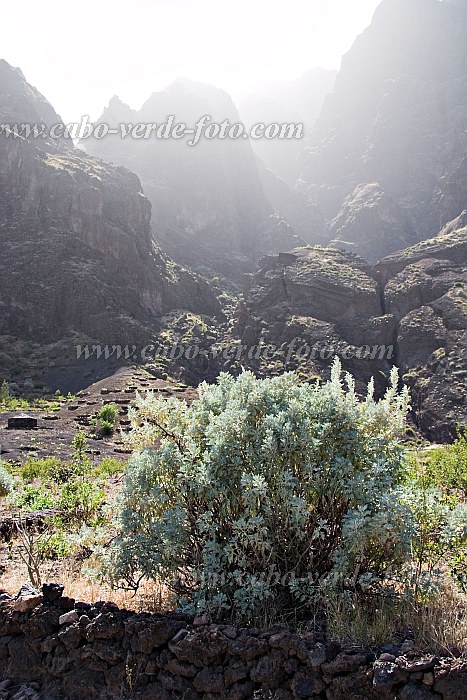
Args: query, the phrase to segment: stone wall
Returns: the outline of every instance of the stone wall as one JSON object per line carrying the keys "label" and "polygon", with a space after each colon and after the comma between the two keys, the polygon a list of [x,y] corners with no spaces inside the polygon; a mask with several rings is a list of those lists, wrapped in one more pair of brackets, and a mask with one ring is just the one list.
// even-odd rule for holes
{"label": "stone wall", "polygon": [[188,700],[225,700],[314,698],[324,700],[465,700],[467,696],[467,662],[460,659],[442,659],[421,654],[407,641],[400,647],[388,646],[378,656],[362,648],[341,648],[340,644],[326,642],[313,632],[300,636],[280,627],[265,631],[210,624],[208,620],[176,614],[140,614],[120,609],[113,603],[80,603],[63,596],[61,585],[44,585],[41,595],[28,593],[14,600],[1,595],[0,626],[0,684],[0,698],[40,700],[130,698],[144,700],[168,700],[173,697]]}

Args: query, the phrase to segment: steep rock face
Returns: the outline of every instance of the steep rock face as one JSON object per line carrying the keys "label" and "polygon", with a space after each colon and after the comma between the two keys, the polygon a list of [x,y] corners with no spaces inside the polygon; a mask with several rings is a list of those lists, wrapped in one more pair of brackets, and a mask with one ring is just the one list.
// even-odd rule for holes
{"label": "steep rock face", "polygon": [[[467,150],[467,52],[465,40],[467,25],[467,9],[465,5],[434,0],[383,0],[376,11],[371,26],[359,37],[343,60],[334,91],[326,100],[318,123],[302,155],[302,177],[309,185],[309,194],[322,209],[328,221],[338,215],[344,201],[360,183],[376,183],[411,217],[418,241],[437,234],[444,224],[459,215],[466,206],[465,157]],[[358,229],[353,229],[351,242],[358,244],[360,253],[373,260],[381,253],[379,243],[362,246]],[[397,235],[392,241],[389,237],[386,253],[400,246]]]}
{"label": "steep rock face", "polygon": [[[0,59],[0,111],[3,124],[15,125],[30,124],[44,125],[49,129],[58,124],[62,124],[62,120],[50,104],[40,92],[28,83],[19,69],[14,69],[5,60]],[[40,138],[47,145],[57,145],[57,140],[50,139],[45,131],[45,136]],[[63,138],[60,143],[69,143],[69,139]]]}
{"label": "steep rock face", "polygon": [[376,183],[370,183],[365,185],[359,185],[345,201],[339,214],[330,224],[330,233],[333,238],[330,245],[356,251],[371,263],[376,262],[395,249],[399,250],[415,242],[415,235],[412,224],[406,212]]}
{"label": "steep rock face", "polygon": [[[148,139],[121,138],[113,135],[100,139],[87,139],[85,146],[88,152],[129,167],[140,176],[146,194],[152,203],[154,227],[157,241],[177,262],[239,280],[243,272],[252,270],[261,254],[283,250],[300,244],[301,239],[276,215],[264,194],[249,139],[203,138],[194,146],[187,145],[192,137],[159,139],[154,135]],[[137,123],[162,125],[173,114],[177,123],[183,123],[190,129],[195,129],[198,121],[207,114],[214,123],[222,124],[227,119],[232,125],[241,121],[238,112],[226,93],[210,86],[184,81],[172,84],[165,92],[153,94],[138,113],[132,113],[117,100],[113,100],[98,121],[114,127],[122,123]]]}
{"label": "steep rock face", "polygon": [[461,218],[447,226],[439,236],[382,260],[379,266],[380,276],[386,281],[384,296],[387,311],[393,314],[398,322],[398,361],[405,382],[410,386],[418,422],[430,438],[447,439],[453,434],[456,423],[467,424],[467,228],[450,230],[465,217]]}
{"label": "steep rock face", "polygon": [[446,260],[455,265],[464,265],[467,255],[467,247],[466,226],[457,227],[457,222],[462,222],[465,217],[461,216],[458,220],[446,225],[439,235],[431,239],[423,241],[411,247],[387,256],[378,263],[378,271],[385,283],[408,266],[423,260]]}
{"label": "steep rock face", "polygon": [[331,245],[350,249],[364,256],[369,262],[374,263],[392,251],[402,249],[415,242],[415,233],[411,222],[406,212],[376,183],[359,185],[345,201],[339,214],[330,224]]}
{"label": "steep rock face", "polygon": [[465,154],[460,159],[456,159],[446,175],[441,178],[435,193],[435,205],[439,211],[439,216],[440,220],[443,224],[459,217],[459,213],[462,212],[460,216],[464,216],[464,221],[467,216],[465,209],[467,205],[467,154]]}
{"label": "steep rock face", "polygon": [[[290,253],[264,258],[245,292],[245,298],[237,312],[237,335],[243,345],[254,346],[262,343],[270,350],[260,360],[250,362],[253,368],[265,373],[294,368],[309,376],[315,373],[322,375],[328,371],[330,360],[336,353],[342,358],[344,367],[354,372],[361,388],[371,375],[375,375],[377,391],[383,391],[389,367],[395,363],[412,392],[414,420],[426,436],[436,440],[448,440],[455,432],[456,423],[467,424],[467,227],[457,230],[455,221],[444,229],[439,236],[387,257],[376,267],[372,267],[359,257],[344,251],[315,247],[295,250]],[[316,348],[314,354],[306,353],[304,345]]]}
{"label": "steep rock face", "polygon": [[[253,345],[263,343],[276,349],[274,354],[279,371],[298,369],[306,375],[325,372],[333,356],[337,354],[344,358],[344,366],[353,372],[359,382],[366,382],[375,374],[377,383],[381,386],[381,372],[388,372],[393,351],[390,347],[394,340],[395,324],[393,316],[384,313],[381,304],[381,291],[373,269],[365,261],[354,254],[337,250],[310,247],[262,259],[257,273],[251,278],[249,288],[238,311],[238,331],[242,344]],[[359,357],[366,352],[363,346],[374,347],[377,343],[388,347],[372,356]],[[305,345],[314,349],[314,353],[306,355]],[[268,372],[267,363],[258,366],[261,371]]]}
{"label": "steep rock face", "polygon": [[296,234],[308,244],[317,245],[326,244],[329,240],[329,233],[325,218],[320,208],[312,201],[304,188],[298,182],[293,186],[275,174],[272,170],[265,167],[262,163],[258,163],[259,173],[264,190],[275,211],[291,225]]}
{"label": "steep rock face", "polygon": [[[81,333],[103,342],[134,342],[151,330],[159,315],[178,306],[214,314],[220,311],[217,301],[205,283],[175,266],[162,255],[152,241],[150,221],[152,208],[142,193],[139,179],[125,168],[112,166],[88,156],[65,140],[14,138],[3,133],[0,137],[0,237],[2,254],[0,258],[0,334],[9,334],[42,342],[52,342],[72,333]],[[49,104],[25,80],[21,72],[1,61],[0,66],[0,122],[60,124],[60,119]]]}

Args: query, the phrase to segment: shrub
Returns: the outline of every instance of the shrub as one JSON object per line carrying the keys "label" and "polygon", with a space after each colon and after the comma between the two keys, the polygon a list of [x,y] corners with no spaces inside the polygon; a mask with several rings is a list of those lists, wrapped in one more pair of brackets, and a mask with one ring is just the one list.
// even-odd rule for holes
{"label": "shrub", "polygon": [[467,437],[465,432],[459,429],[456,441],[451,445],[434,449],[416,452],[410,455],[409,466],[406,473],[405,500],[410,507],[414,523],[412,544],[413,558],[412,564],[414,581],[417,588],[424,583],[439,585],[445,574],[446,570],[450,570],[453,579],[462,590],[467,591],[467,507],[464,502],[467,491]]}
{"label": "shrub", "polygon": [[118,416],[118,406],[115,404],[105,404],[99,411],[95,420],[101,435],[111,435],[114,431]]}
{"label": "shrub", "polygon": [[107,422],[115,425],[118,415],[118,408],[116,404],[105,404],[100,410],[97,415],[98,420],[102,422]]}
{"label": "shrub", "polygon": [[461,491],[467,496],[467,432],[459,428],[455,442],[451,445],[433,450],[426,454],[422,458],[422,466],[425,478],[430,484],[439,488],[446,489],[450,488]]}
{"label": "shrub", "polygon": [[105,494],[98,484],[92,480],[85,479],[81,477],[72,479],[62,487],[59,502],[59,507],[64,519],[67,523],[77,525],[86,524],[90,524],[105,501]]}
{"label": "shrub", "polygon": [[467,582],[467,507],[438,489],[416,482],[405,488],[401,498],[409,507],[412,515],[411,542],[412,559],[410,587],[416,598],[430,594],[440,589],[446,577],[446,570],[450,570],[453,580],[465,591]]}
{"label": "shrub", "polygon": [[42,559],[58,560],[71,554],[72,550],[72,546],[69,540],[69,535],[58,520],[56,519],[53,530],[47,533],[47,536],[42,538],[38,544],[38,552]]}
{"label": "shrub", "polygon": [[93,474],[96,476],[114,476],[123,473],[126,469],[126,462],[112,457],[105,457],[94,469]]}
{"label": "shrub", "polygon": [[115,423],[118,416],[118,407],[114,404],[107,404],[102,407],[98,413],[98,418],[101,420],[110,422]]}
{"label": "shrub", "polygon": [[89,473],[92,469],[92,462],[87,456],[88,445],[86,435],[83,431],[79,431],[75,436],[72,442],[72,447],[74,451],[72,457],[71,468],[73,473],[77,475],[84,475]]}
{"label": "shrub", "polygon": [[[223,373],[215,385],[201,384],[198,399],[190,406],[173,398],[166,400],[151,395],[137,398],[137,410],[131,410],[133,446],[140,448],[130,462],[120,504],[119,531],[107,564],[115,583],[135,586],[142,577],[163,580],[184,609],[219,614],[230,611],[247,619],[274,601],[286,610],[308,603],[322,588],[341,589],[346,586],[365,585],[384,576],[388,567],[398,570],[410,557],[409,510],[400,500],[398,487],[405,458],[395,439],[404,429],[409,400],[406,388],[399,394],[397,371],[392,372],[390,387],[382,400],[374,401],[372,383],[363,402],[356,396],[353,379],[347,374],[343,383],[340,364],[336,359],[330,381],[322,385],[300,383],[293,373],[261,381],[247,371],[237,379]],[[156,451],[152,446],[157,438],[162,442]]]}
{"label": "shrub", "polygon": [[31,482],[38,478],[51,478],[56,479],[57,474],[62,470],[63,466],[61,460],[55,457],[35,458],[28,456],[26,460],[19,468],[19,472],[22,479],[27,482]]}
{"label": "shrub", "polygon": [[0,498],[4,498],[10,494],[13,491],[14,485],[13,477],[11,475],[0,463]]}
{"label": "shrub", "polygon": [[25,485],[23,490],[16,495],[15,501],[15,505],[19,506],[22,510],[31,511],[41,510],[53,508],[57,505],[53,494],[49,491],[30,485]]}
{"label": "shrub", "polygon": [[102,435],[110,435],[113,433],[114,429],[114,424],[108,421],[101,421],[100,424],[100,431]]}

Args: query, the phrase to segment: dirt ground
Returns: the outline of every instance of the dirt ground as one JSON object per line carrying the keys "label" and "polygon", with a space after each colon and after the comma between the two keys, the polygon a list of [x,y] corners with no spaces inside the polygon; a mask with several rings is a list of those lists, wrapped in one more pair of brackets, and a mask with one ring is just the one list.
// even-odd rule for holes
{"label": "dirt ground", "polygon": [[[66,459],[71,457],[71,443],[77,431],[82,430],[86,433],[90,450],[90,454],[100,459],[111,456],[124,458],[128,453],[123,444],[122,432],[129,431],[128,408],[134,399],[137,391],[141,393],[153,391],[164,396],[176,395],[181,399],[191,402],[196,396],[196,389],[180,385],[175,382],[158,378],[139,368],[123,367],[116,370],[114,374],[94,383],[76,395],[76,400],[67,403],[58,411],[34,411],[29,414],[37,418],[37,429],[8,429],[8,418],[24,413],[21,411],[0,412],[0,447],[1,455],[4,460],[22,461],[29,455],[41,458],[51,456]],[[103,405],[114,402],[119,408],[119,415],[115,433],[107,437],[98,436],[92,421]]]}

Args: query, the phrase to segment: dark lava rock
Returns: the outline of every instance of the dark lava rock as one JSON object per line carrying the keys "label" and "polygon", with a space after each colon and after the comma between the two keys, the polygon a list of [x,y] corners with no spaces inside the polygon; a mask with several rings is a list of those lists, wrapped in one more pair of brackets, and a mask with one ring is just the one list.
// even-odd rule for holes
{"label": "dark lava rock", "polygon": [[61,598],[65,587],[61,584],[53,583],[44,583],[42,586],[42,590],[43,598],[45,603],[52,603]]}
{"label": "dark lava rock", "polygon": [[[74,147],[70,140],[8,138],[2,133],[0,140],[0,217],[2,223],[0,267],[2,310],[0,317],[0,334],[7,334],[41,343],[61,340],[72,332],[86,335],[104,344],[123,344],[144,341],[148,336],[147,326],[172,309],[182,308],[207,314],[221,314],[217,298],[206,282],[184,270],[174,267],[154,244],[151,229],[151,205],[143,194],[137,176],[122,167],[104,163]],[[27,82],[21,72],[0,60],[0,122],[60,124],[61,120],[44,98]]]}
{"label": "dark lava rock", "polygon": [[24,414],[19,415],[8,418],[8,429],[37,429],[38,424],[37,418]]}

